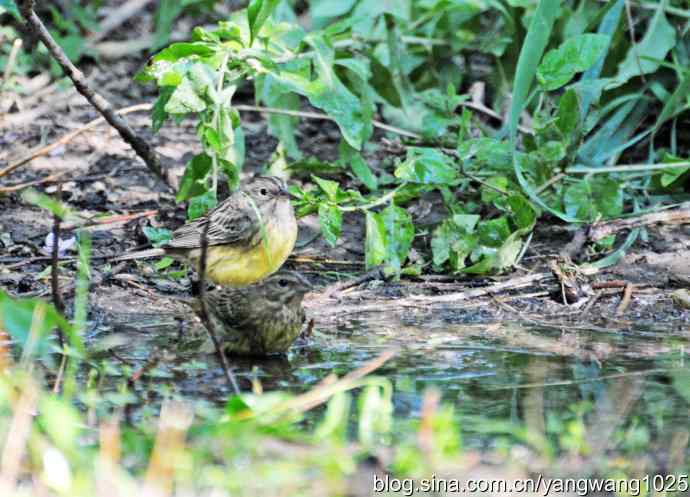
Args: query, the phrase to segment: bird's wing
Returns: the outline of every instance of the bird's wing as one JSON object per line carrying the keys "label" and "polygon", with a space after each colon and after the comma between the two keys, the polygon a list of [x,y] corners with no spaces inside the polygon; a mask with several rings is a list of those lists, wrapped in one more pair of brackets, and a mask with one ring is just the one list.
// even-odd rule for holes
{"label": "bird's wing", "polygon": [[215,291],[209,292],[206,296],[209,312],[214,314],[217,319],[223,323],[224,327],[237,329],[241,329],[247,325],[253,318],[251,311],[253,307],[247,296],[244,292],[229,288],[221,291]]}
{"label": "bird's wing", "polygon": [[251,205],[239,195],[233,195],[203,216],[189,222],[174,231],[172,238],[164,247],[169,248],[181,248],[192,249],[201,247],[201,237],[204,229],[209,223],[207,240],[209,246],[232,244],[247,240],[251,240],[259,229],[257,217]]}

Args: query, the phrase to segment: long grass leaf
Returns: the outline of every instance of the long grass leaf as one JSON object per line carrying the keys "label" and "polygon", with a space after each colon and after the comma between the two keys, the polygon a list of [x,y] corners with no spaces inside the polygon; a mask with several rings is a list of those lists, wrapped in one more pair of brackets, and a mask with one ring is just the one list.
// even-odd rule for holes
{"label": "long grass leaf", "polygon": [[[602,34],[609,35],[611,40],[620,20],[622,11],[625,4],[625,0],[617,0],[610,8],[602,20],[598,28],[597,33]],[[606,56],[610,47],[610,43],[600,58],[592,67],[583,73],[582,80],[591,80],[598,79],[601,73]],[[581,106],[583,115],[586,115],[591,103],[591,95],[584,95]]]}
{"label": "long grass leaf", "polygon": [[544,53],[556,19],[559,13],[561,2],[552,0],[541,0],[535,12],[519,55],[513,89],[513,98],[511,106],[509,124],[509,132],[514,172],[521,187],[531,200],[541,207],[555,216],[567,222],[578,222],[578,220],[546,204],[539,196],[536,191],[527,181],[522,172],[516,147],[516,136],[520,115],[526,105],[527,97],[539,63]]}

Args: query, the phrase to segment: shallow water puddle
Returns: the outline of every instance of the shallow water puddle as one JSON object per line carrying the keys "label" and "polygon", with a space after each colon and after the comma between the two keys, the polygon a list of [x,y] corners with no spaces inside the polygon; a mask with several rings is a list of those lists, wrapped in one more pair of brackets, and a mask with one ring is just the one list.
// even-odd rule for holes
{"label": "shallow water puddle", "polygon": [[[636,416],[646,432],[662,438],[687,424],[686,399],[690,399],[690,328],[686,323],[672,322],[623,327],[572,326],[530,322],[464,322],[456,316],[444,319],[429,315],[402,316],[379,313],[340,319],[325,326],[317,325],[309,341],[294,347],[288,356],[267,360],[231,359],[243,389],[249,389],[252,381],[260,383],[264,391],[275,389],[307,390],[332,373],[342,376],[376,357],[386,349],[397,348],[399,353],[373,374],[387,377],[393,384],[396,415],[419,417],[424,393],[429,388],[437,389],[443,401],[453,404],[459,414],[469,419],[479,417],[519,423],[530,419],[530,410],[538,409],[539,417],[555,423],[561,414],[582,409],[609,409],[618,416]],[[107,360],[127,361],[133,370],[140,368],[152,354],[159,354],[160,360],[136,385],[137,393],[150,401],[165,395],[181,396],[190,400],[222,403],[227,399],[228,389],[214,356],[198,353],[198,347],[205,339],[199,324],[190,327],[169,319],[161,321],[159,316],[128,316],[127,322],[98,329],[91,339],[93,346],[105,348],[101,357]],[[471,421],[463,426],[470,443],[483,440]]]}

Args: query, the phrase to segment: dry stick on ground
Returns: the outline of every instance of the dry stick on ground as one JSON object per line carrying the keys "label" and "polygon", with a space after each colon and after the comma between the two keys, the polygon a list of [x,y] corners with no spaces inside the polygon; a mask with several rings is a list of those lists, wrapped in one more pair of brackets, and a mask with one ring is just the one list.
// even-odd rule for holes
{"label": "dry stick on ground", "polygon": [[206,223],[202,231],[201,240],[201,252],[199,264],[199,293],[198,297],[200,306],[200,315],[202,322],[211,338],[225,375],[231,387],[236,395],[240,394],[239,388],[233,373],[229,366],[228,362],[217,336],[213,322],[209,317],[205,298],[206,288],[206,273],[208,242],[208,231],[211,223]]}
{"label": "dry stick on ground", "polygon": [[629,306],[635,286],[631,283],[627,283],[624,289],[623,296],[619,305],[615,313],[616,316],[621,316]]}
{"label": "dry stick on ground", "polygon": [[39,179],[7,186],[3,187],[0,187],[0,193],[10,193],[24,189],[33,186],[41,185],[59,181],[68,171],[61,171]]}
{"label": "dry stick on ground", "polygon": [[409,296],[409,300],[419,302],[445,303],[462,301],[500,292],[524,287],[536,283],[554,280],[555,276],[550,272],[538,273],[515,277],[486,287],[473,289],[461,292],[443,295],[432,296],[420,295]]}
{"label": "dry stick on ground", "polygon": [[690,205],[680,208],[667,210],[653,213],[645,214],[639,216],[621,219],[617,219],[609,222],[595,225],[590,228],[588,236],[590,240],[597,241],[602,239],[621,230],[650,225],[655,223],[670,224],[675,224],[690,223]]}
{"label": "dry stick on ground", "polygon": [[[24,156],[11,162],[4,168],[0,172],[0,178],[12,172],[19,167],[39,157],[47,154],[56,148],[69,142],[82,133],[91,129],[105,122],[105,118],[101,117],[91,121],[83,126],[64,135],[57,140],[47,145],[36,148]],[[142,111],[147,111],[152,108],[152,104],[138,104],[117,110],[115,113],[119,115],[125,115],[133,112]]]}
{"label": "dry stick on ground", "polygon": [[367,272],[359,277],[342,282],[339,282],[329,286],[320,292],[323,298],[330,298],[337,295],[347,289],[358,286],[369,281],[383,279],[385,276],[382,267],[378,266]]}
{"label": "dry stick on ground", "polygon": [[59,64],[65,73],[72,81],[76,88],[101,114],[118,132],[123,139],[127,142],[144,161],[148,169],[174,191],[175,180],[164,172],[161,166],[160,159],[151,146],[131,129],[125,120],[114,112],[111,104],[103,97],[94,91],[88,84],[82,73],[74,66],[54,40],[40,19],[33,10],[34,0],[18,0],[17,5],[22,15],[31,28],[46,47],[52,56]]}

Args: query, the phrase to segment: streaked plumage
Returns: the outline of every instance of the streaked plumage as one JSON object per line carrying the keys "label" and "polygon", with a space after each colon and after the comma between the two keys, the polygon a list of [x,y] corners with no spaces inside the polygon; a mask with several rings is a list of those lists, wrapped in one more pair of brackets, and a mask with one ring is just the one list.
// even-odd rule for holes
{"label": "streaked plumage", "polygon": [[174,231],[171,240],[160,248],[124,255],[113,260],[117,261],[167,255],[187,261],[197,267],[200,256],[201,237],[205,226],[209,225],[208,232],[207,277],[220,285],[243,286],[256,282],[278,270],[292,251],[297,237],[297,224],[285,185],[278,177],[257,177],[244,185],[204,216],[191,221]]}
{"label": "streaked plumage", "polygon": [[[205,294],[207,311],[226,352],[233,354],[261,356],[286,352],[300,333],[305,319],[305,314],[302,304],[303,296],[312,288],[306,279],[294,271],[282,270],[262,281],[241,289],[228,287],[222,287]],[[198,314],[201,308],[197,299],[189,303]]]}

